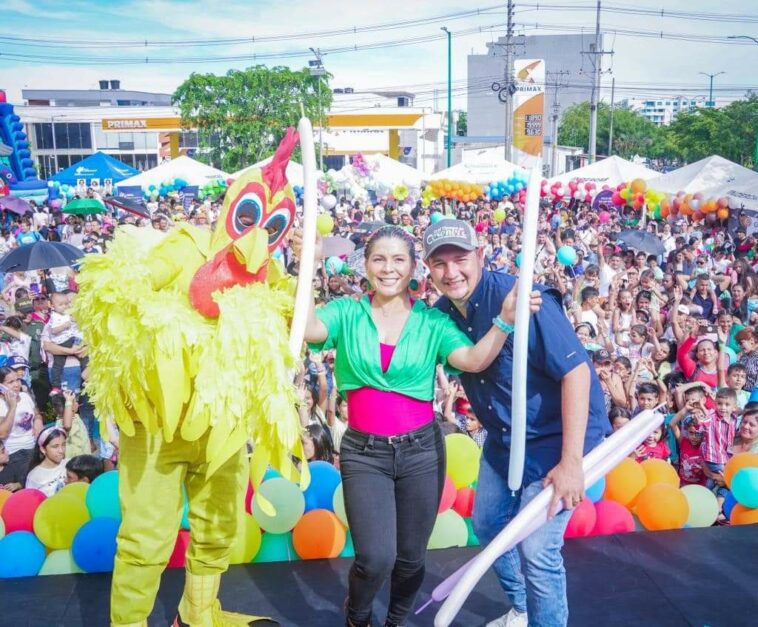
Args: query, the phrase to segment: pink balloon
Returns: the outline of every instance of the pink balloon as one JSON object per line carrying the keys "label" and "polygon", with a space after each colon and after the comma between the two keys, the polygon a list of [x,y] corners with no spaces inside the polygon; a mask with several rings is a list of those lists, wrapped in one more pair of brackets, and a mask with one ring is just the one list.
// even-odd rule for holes
{"label": "pink balloon", "polygon": [[442,494],[438,510],[439,514],[451,508],[455,502],[457,494],[457,492],[454,484],[450,478],[446,475]]}
{"label": "pink balloon", "polygon": [[635,527],[632,515],[628,509],[622,505],[614,501],[606,500],[602,500],[595,503],[596,516],[597,518],[596,523],[589,535],[606,535],[618,533],[624,533],[634,531]]}
{"label": "pink balloon", "polygon": [[574,510],[564,534],[564,538],[583,537],[589,535],[595,527],[597,519],[597,514],[593,502],[586,496]]}
{"label": "pink balloon", "polygon": [[605,211],[601,211],[598,216],[600,224],[607,224],[610,220],[610,213],[609,213]]}

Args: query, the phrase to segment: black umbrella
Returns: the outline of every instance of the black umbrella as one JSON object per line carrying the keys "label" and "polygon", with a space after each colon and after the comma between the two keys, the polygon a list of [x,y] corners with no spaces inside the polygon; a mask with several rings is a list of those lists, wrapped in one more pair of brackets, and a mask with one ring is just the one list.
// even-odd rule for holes
{"label": "black umbrella", "polygon": [[386,222],[376,221],[374,222],[362,222],[354,227],[353,232],[359,234],[370,234],[382,227],[389,225]]}
{"label": "black umbrella", "polygon": [[104,201],[107,206],[130,213],[142,218],[151,218],[150,214],[146,207],[140,202],[127,197],[110,197]]}
{"label": "black umbrella", "polygon": [[73,265],[84,254],[82,250],[69,244],[58,242],[39,241],[32,244],[23,245],[10,251],[0,259],[0,272],[21,272]]}
{"label": "black umbrella", "polygon": [[618,234],[617,239],[624,243],[627,247],[642,252],[658,256],[665,254],[665,246],[658,236],[647,231],[639,230],[625,230]]}

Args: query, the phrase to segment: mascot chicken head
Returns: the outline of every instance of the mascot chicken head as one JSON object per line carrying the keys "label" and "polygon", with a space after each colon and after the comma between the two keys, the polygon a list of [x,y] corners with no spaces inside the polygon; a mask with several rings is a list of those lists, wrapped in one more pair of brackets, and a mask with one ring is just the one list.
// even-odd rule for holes
{"label": "mascot chicken head", "polygon": [[223,206],[210,244],[209,261],[199,268],[190,285],[190,299],[196,310],[207,317],[218,317],[219,309],[212,293],[237,285],[266,280],[268,264],[272,253],[283,240],[293,222],[295,214],[295,197],[286,177],[286,166],[299,137],[294,129],[290,128],[269,163],[261,168],[245,173],[228,188]]}

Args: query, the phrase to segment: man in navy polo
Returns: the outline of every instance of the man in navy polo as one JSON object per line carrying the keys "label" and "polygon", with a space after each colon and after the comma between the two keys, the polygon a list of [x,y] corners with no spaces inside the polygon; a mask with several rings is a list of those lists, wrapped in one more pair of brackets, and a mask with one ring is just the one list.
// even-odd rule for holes
{"label": "man in navy polo", "polygon": [[[513,338],[509,337],[499,356],[485,372],[461,374],[461,380],[471,405],[488,434],[483,449],[473,517],[474,531],[483,544],[489,543],[531,499],[549,484],[555,488],[549,522],[495,562],[494,568],[512,608],[507,614],[489,623],[487,627],[566,626],[568,615],[565,574],[561,553],[563,535],[573,507],[577,506],[583,497],[582,459],[610,430],[601,388],[586,352],[578,340],[562,308],[559,292],[542,286],[534,286],[543,293],[542,309],[530,318],[527,382],[527,440],[523,487],[514,495],[507,486],[510,444]],[[423,255],[436,288],[444,294],[434,306],[447,313],[474,342],[490,329],[507,293],[516,285],[516,277],[483,269],[483,250],[478,248],[472,226],[460,220],[442,220],[426,229],[423,239]],[[568,509],[555,515],[561,498]]]}

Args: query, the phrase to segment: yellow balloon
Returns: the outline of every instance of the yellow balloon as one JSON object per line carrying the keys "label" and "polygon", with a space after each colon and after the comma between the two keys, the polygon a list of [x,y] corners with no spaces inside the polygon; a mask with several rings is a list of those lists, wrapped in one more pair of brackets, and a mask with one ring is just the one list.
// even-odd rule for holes
{"label": "yellow balloon", "polygon": [[326,236],[332,233],[334,226],[334,220],[330,215],[321,213],[317,217],[316,223],[318,232],[323,236]]}
{"label": "yellow balloon", "polygon": [[57,575],[77,573],[82,573],[84,572],[75,562],[70,550],[54,550],[48,554],[38,575],[42,576],[47,575]]}
{"label": "yellow balloon", "polygon": [[71,547],[74,537],[81,526],[90,519],[89,513],[85,502],[82,498],[72,494],[57,494],[43,501],[35,512],[33,524],[35,536],[49,549],[67,549]]}
{"label": "yellow balloon", "polygon": [[476,480],[478,475],[481,454],[481,450],[471,438],[463,434],[448,434],[445,439],[447,459],[447,473],[457,489],[468,486]]}
{"label": "yellow balloon", "polygon": [[77,481],[77,482],[66,484],[55,496],[64,495],[69,495],[78,497],[84,499],[86,498],[86,494],[89,488],[89,483],[82,481]]}
{"label": "yellow balloon", "polygon": [[251,562],[260,548],[261,542],[261,533],[260,528],[253,517],[245,513],[238,525],[237,535],[233,544],[230,559],[230,564],[241,564]]}

